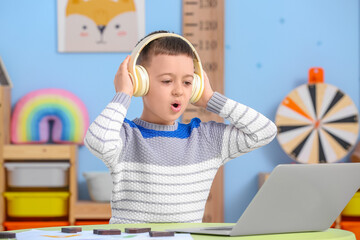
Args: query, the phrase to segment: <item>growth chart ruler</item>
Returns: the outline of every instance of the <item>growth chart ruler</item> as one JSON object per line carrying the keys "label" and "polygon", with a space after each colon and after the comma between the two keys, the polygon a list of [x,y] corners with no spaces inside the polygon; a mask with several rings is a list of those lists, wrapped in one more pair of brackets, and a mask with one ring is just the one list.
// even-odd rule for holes
{"label": "growth chart ruler", "polygon": [[[224,0],[183,0],[183,36],[189,40],[196,49],[200,57],[204,71],[206,72],[210,80],[211,85],[214,91],[224,93],[224,6]],[[223,222],[223,168],[220,168],[214,180],[204,213],[203,222]],[[181,122],[188,123],[192,118],[197,117],[205,122],[213,120],[219,122],[223,122],[223,119],[217,115],[190,104],[184,113]]]}

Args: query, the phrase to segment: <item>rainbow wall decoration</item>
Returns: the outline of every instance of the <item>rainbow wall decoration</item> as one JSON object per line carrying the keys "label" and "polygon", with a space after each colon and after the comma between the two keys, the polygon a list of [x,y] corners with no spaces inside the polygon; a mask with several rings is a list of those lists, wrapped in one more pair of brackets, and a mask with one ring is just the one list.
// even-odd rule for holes
{"label": "rainbow wall decoration", "polygon": [[[83,139],[89,125],[89,119],[87,109],[81,100],[71,92],[61,89],[41,89],[29,93],[20,99],[14,109],[11,120],[11,141],[14,143],[46,143],[50,141],[56,143],[74,143],[83,144]],[[51,129],[50,125],[50,121],[54,121]]]}

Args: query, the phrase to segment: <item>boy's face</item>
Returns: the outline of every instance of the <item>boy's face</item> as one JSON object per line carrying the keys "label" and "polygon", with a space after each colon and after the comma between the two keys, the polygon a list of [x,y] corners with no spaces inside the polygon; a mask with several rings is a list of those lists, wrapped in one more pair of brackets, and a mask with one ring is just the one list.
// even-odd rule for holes
{"label": "boy's face", "polygon": [[150,79],[149,86],[149,91],[143,98],[144,107],[141,119],[145,121],[157,124],[170,125],[174,124],[176,119],[178,119],[185,110],[189,102],[192,91],[192,84],[194,72],[194,67],[193,60],[191,57],[184,55],[174,55],[176,56],[160,54],[158,55],[154,55],[149,59],[149,63],[145,66]]}

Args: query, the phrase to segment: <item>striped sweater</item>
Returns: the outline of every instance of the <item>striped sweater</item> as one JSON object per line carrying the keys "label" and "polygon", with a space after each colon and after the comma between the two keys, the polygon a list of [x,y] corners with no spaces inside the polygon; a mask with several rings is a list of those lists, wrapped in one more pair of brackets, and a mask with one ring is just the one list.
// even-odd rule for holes
{"label": "striped sweater", "polygon": [[215,92],[207,106],[207,110],[218,114],[231,123],[230,125],[213,122],[201,122],[198,118],[194,118],[189,124],[176,123],[172,125],[162,125],[154,124],[138,119],[131,121],[125,118],[130,102],[130,96],[119,92],[90,126],[85,137],[85,144],[90,151],[104,162],[109,169],[113,180],[113,188],[111,201],[112,216],[109,223],[188,222],[201,222],[203,217],[204,209],[213,179],[219,167],[228,161],[241,155],[267,144],[275,137],[277,130],[273,122],[254,110]]}

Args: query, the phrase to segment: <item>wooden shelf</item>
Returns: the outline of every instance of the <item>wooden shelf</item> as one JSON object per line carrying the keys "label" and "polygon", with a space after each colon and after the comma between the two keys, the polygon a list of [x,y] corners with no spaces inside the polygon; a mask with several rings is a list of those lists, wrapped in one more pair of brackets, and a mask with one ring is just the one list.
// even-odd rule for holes
{"label": "wooden shelf", "polygon": [[73,159],[73,155],[76,151],[77,145],[65,145],[47,144],[49,145],[43,144],[26,144],[12,145],[8,144],[4,145],[3,152],[3,159],[6,160],[22,160],[20,161],[27,160],[64,160]]}
{"label": "wooden shelf", "polygon": [[110,219],[111,217],[111,208],[110,203],[102,203],[90,201],[77,201],[75,207],[75,212],[74,212],[76,220],[93,219]]}
{"label": "wooden shelf", "polygon": [[[46,145],[36,144],[22,144],[16,145],[6,144],[2,146],[3,150],[0,159],[0,163],[3,163],[9,161],[38,161],[36,160],[53,161],[62,160],[70,163],[69,174],[69,191],[70,195],[69,200],[69,213],[68,220],[72,226],[75,222],[75,217],[74,212],[77,199],[77,145],[69,144],[64,144],[59,145],[53,144]],[[0,191],[2,192],[6,191],[6,181],[4,175],[0,179]],[[1,212],[6,213],[5,202],[2,196],[0,203],[4,203],[0,206],[1,208]],[[7,219],[5,213],[0,219],[1,220],[0,224]],[[1,164],[1,172],[5,173],[4,169],[3,164]]]}
{"label": "wooden shelf", "polygon": [[76,220],[86,220],[105,219],[109,220],[111,216],[111,210],[110,203],[100,203],[88,201],[77,201],[78,193],[77,184],[77,154],[78,146],[74,144],[10,144],[10,127],[11,105],[11,88],[0,86],[0,231],[4,230],[3,226],[3,222],[7,220],[6,211],[6,201],[2,195],[7,189],[6,184],[4,163],[10,161],[62,161],[66,161],[70,163],[69,174],[69,191],[70,195],[69,200],[69,211],[68,220],[70,225],[74,225]]}

